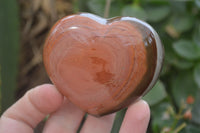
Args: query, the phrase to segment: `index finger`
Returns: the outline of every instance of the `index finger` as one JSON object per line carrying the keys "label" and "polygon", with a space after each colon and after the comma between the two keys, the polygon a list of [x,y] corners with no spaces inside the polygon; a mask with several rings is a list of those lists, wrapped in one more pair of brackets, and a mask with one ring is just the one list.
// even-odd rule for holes
{"label": "index finger", "polygon": [[120,133],[146,133],[146,132],[150,118],[150,110],[149,105],[143,100],[141,100],[137,102],[128,107],[127,111],[124,118],[120,131]]}

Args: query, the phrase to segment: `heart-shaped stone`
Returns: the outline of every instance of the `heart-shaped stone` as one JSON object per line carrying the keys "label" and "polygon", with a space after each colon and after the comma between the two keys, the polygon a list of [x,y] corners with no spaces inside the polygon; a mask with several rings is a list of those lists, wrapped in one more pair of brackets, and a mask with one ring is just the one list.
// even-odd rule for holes
{"label": "heart-shaped stone", "polygon": [[57,22],[51,30],[45,43],[43,57],[46,70],[52,82],[54,83],[58,90],[72,102],[86,112],[93,115],[98,116],[111,113],[127,106],[138,99],[145,94],[148,90],[152,88],[158,78],[161,68],[164,54],[162,45],[158,36],[151,26],[144,22],[135,18],[127,17],[117,17],[108,20],[88,13],[80,13],[82,14],[68,16]]}

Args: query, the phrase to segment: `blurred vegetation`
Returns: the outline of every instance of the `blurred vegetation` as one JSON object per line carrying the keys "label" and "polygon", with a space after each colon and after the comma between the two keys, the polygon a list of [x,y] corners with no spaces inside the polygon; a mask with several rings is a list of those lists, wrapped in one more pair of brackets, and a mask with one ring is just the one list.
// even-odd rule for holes
{"label": "blurred vegetation", "polygon": [[[165,59],[163,68],[161,74],[160,79],[155,86],[144,98],[151,105],[151,120],[148,131],[150,133],[200,133],[200,59],[200,1],[198,0],[183,1],[167,0],[112,0],[109,11],[109,17],[120,16],[130,16],[138,18],[148,22],[159,34],[165,48]],[[56,20],[71,12],[67,10],[71,7],[74,12],[90,12],[103,17],[105,13],[106,0],[55,0],[56,4],[48,4],[48,1],[55,1],[53,0],[41,0],[46,1],[41,4],[40,0],[29,1],[27,0],[18,0],[19,3],[23,3],[19,12],[20,18],[18,14],[18,10],[19,4],[14,0],[0,0],[0,73],[1,105],[2,110],[6,109],[16,100],[15,92],[19,85],[17,87],[17,75],[19,60],[18,61],[19,51],[19,18],[22,26],[21,34],[23,50],[21,52],[31,54],[31,57],[22,55],[24,56],[25,60],[22,66],[26,66],[20,69],[20,74],[23,73],[20,77],[20,83],[25,84],[24,87],[31,87],[39,83],[37,79],[41,81],[41,76],[43,69],[36,69],[35,66],[39,66],[42,64],[41,55],[42,44],[49,29]],[[113,126],[112,133],[117,133],[121,124],[126,109],[125,109],[118,112]],[[56,5],[56,8],[52,8],[52,5]],[[33,8],[29,8],[30,4]],[[27,48],[30,44],[31,48]],[[33,75],[33,73],[38,75]]]}
{"label": "blurred vegetation", "polygon": [[0,94],[2,95],[1,102],[2,111],[5,111],[15,100],[15,93],[17,82],[18,61],[19,39],[19,24],[18,7],[17,2],[14,0],[0,0],[0,72],[1,76],[0,80],[0,86],[1,92]]}

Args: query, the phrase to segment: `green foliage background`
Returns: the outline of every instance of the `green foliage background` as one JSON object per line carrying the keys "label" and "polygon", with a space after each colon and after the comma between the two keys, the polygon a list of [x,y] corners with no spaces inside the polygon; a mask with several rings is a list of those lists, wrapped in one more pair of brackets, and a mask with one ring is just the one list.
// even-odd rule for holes
{"label": "green foliage background", "polygon": [[15,100],[15,94],[17,82],[18,61],[19,49],[19,24],[18,7],[17,2],[14,0],[0,0],[0,96],[0,103],[2,111],[0,111],[0,114],[4,111],[10,106],[12,105]]}
{"label": "green foliage background", "polygon": [[[200,0],[183,0],[185,1],[177,0],[112,0],[110,8],[109,17],[120,16],[130,16],[138,18],[148,22],[157,31],[160,36],[165,49],[165,59],[163,68],[160,77],[160,79],[155,86],[144,98],[150,104],[151,110],[151,120],[148,131],[150,133],[165,133],[167,132],[174,133],[178,132],[183,133],[200,133],[200,56]],[[0,75],[1,103],[1,107],[3,111],[14,102],[14,94],[16,86],[16,77],[18,68],[19,26],[18,6],[16,0],[0,0]],[[104,15],[106,0],[74,0],[74,12],[90,12],[103,17]],[[118,112],[113,126],[112,133],[117,133],[124,116],[126,109],[125,109]],[[192,118],[190,119],[184,118],[184,114],[188,111],[192,113]],[[194,103],[187,103],[187,98],[191,96],[194,100]]]}

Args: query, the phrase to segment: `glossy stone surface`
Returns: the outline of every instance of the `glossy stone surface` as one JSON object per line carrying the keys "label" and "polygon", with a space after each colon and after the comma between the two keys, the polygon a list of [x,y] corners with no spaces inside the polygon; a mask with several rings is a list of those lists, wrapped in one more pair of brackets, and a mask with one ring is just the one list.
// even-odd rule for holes
{"label": "glossy stone surface", "polygon": [[157,33],[146,23],[135,18],[127,17],[119,17],[106,20],[97,16],[87,13],[82,13],[75,15],[67,16],[56,23],[50,32],[45,43],[43,57],[46,70],[51,80],[60,92],[64,95],[73,103],[86,112],[96,116],[99,116],[114,112],[127,106],[145,94],[148,90],[152,88],[158,77],[161,69],[163,58],[163,48]]}

